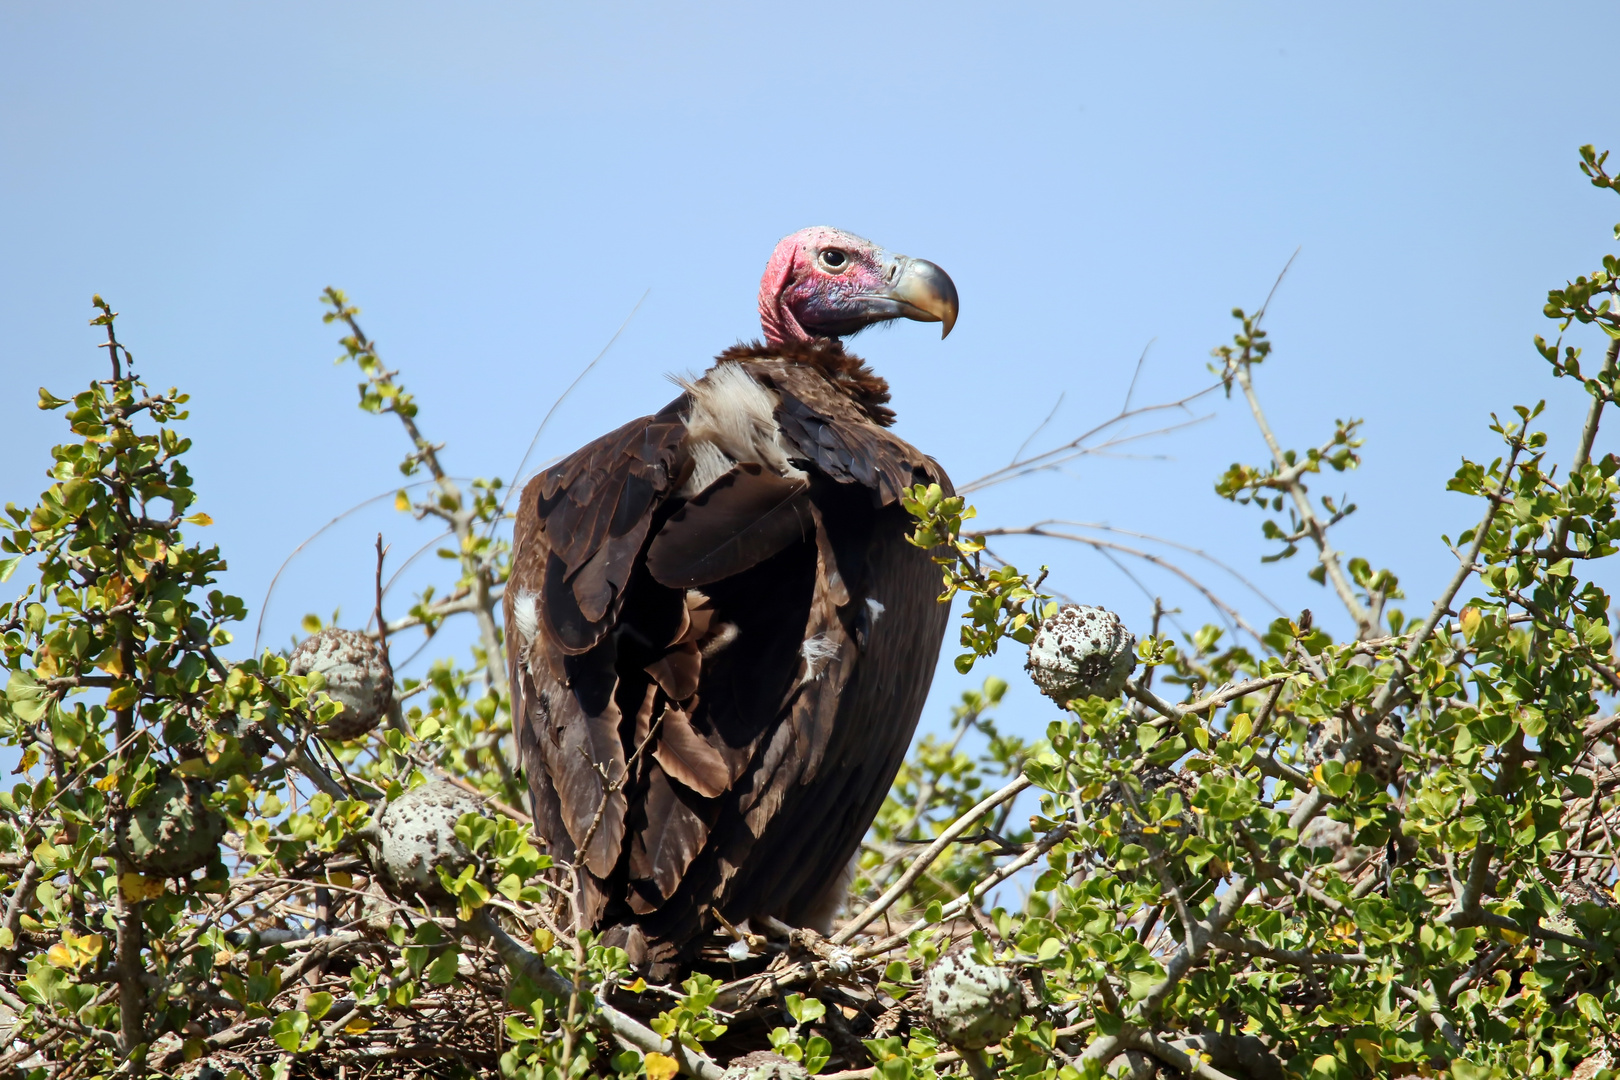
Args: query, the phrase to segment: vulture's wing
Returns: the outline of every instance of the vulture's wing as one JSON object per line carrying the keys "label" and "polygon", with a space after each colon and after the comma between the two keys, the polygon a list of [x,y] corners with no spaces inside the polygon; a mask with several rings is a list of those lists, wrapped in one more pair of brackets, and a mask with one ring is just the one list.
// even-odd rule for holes
{"label": "vulture's wing", "polygon": [[887,431],[816,368],[750,356],[743,365],[765,411],[726,415],[736,402],[714,393],[716,369],[664,410],[595,441],[528,484],[520,504],[507,612],[513,711],[540,830],[558,858],[584,864],[586,916],[594,925],[637,922],[662,958],[673,957],[718,907],[735,919],[766,913],[801,922],[812,917],[881,803],[915,728],[949,611],[937,602],[938,570],[904,539],[909,526],[897,494],[912,482],[947,481],[936,464]]}
{"label": "vulture's wing", "polygon": [[616,702],[613,631],[657,509],[689,465],[681,446],[686,431],[674,404],[657,415],[636,420],[580,449],[530,482],[522,493],[514,531],[514,559],[505,602],[512,710],[521,759],[527,772],[538,828],[557,856],[570,861],[585,847],[584,862],[596,877],[606,878],[618,860],[625,827],[623,716]]}

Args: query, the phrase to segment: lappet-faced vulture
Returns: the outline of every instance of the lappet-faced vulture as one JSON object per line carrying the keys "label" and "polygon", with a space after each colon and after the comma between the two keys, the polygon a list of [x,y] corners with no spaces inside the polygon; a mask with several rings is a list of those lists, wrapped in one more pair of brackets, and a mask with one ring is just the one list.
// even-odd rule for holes
{"label": "lappet-faced vulture", "polygon": [[847,232],[816,226],[781,240],[768,263],[758,299],[765,341],[729,348],[671,404],[593,441],[530,481],[520,501],[506,616],[513,714],[537,825],[554,858],[578,866],[584,921],[626,943],[634,959],[668,973],[685,963],[717,912],[733,923],[763,915],[825,932],[847,889],[852,857],[894,779],[918,720],[949,616],[929,554],[910,544],[901,491],[916,483],[950,484],[939,464],[892,433],[887,384],[838,340],[874,323],[900,318],[954,325],[958,299],[951,279],[933,263],[895,255]]}

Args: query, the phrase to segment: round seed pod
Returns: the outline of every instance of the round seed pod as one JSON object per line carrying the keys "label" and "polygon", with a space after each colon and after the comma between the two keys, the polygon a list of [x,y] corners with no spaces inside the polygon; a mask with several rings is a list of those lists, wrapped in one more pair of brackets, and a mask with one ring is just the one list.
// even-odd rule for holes
{"label": "round seed pod", "polygon": [[435,870],[440,865],[454,876],[471,861],[471,854],[455,835],[454,826],[463,814],[485,812],[480,800],[447,781],[429,781],[384,807],[376,817],[373,841],[379,850],[378,873],[386,889],[397,897],[419,896],[431,900],[447,899]]}
{"label": "round seed pod", "polygon": [[321,734],[328,739],[347,740],[369,733],[378,726],[393,701],[393,688],[390,668],[379,645],[364,633],[339,628],[329,628],[301,642],[289,657],[289,674],[303,676],[318,672],[325,678],[325,692],[344,709],[322,729]]}
{"label": "round seed pod", "polygon": [[999,966],[982,964],[966,951],[945,956],[928,971],[923,981],[921,996],[928,1025],[940,1039],[961,1050],[979,1050],[999,1042],[1011,1032],[1022,1011],[1023,999],[1021,987],[1011,973]]}
{"label": "round seed pod", "polygon": [[1029,648],[1026,669],[1038,689],[1060,705],[1088,696],[1113,697],[1119,694],[1136,665],[1136,640],[1116,615],[1102,608],[1068,604],[1042,623]]}
{"label": "round seed pod", "polygon": [[155,788],[131,812],[116,834],[116,844],[121,854],[141,873],[161,877],[183,877],[206,866],[215,859],[227,825],[225,818],[207,804],[209,786],[200,780],[168,774],[160,779]]}
{"label": "round seed pod", "polygon": [[734,1059],[725,1070],[722,1080],[808,1080],[809,1074],[802,1065],[773,1052],[755,1051]]}

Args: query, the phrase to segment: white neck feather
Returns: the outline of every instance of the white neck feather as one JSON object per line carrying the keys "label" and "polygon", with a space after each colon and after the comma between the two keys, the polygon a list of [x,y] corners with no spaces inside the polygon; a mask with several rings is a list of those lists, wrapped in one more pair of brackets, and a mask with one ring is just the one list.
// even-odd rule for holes
{"label": "white neck feather", "polygon": [[688,497],[703,490],[740,461],[760,464],[783,476],[801,477],[805,474],[788,461],[788,450],[774,415],[779,400],[773,392],[760,384],[740,363],[721,363],[697,381],[682,383],[693,403],[687,422],[688,444],[694,460],[694,471],[679,493]]}

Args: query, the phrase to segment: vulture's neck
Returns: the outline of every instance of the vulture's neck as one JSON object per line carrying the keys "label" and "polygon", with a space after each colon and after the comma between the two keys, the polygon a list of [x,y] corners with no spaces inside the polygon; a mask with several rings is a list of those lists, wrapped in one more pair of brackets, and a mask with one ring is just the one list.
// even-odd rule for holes
{"label": "vulture's neck", "polygon": [[846,351],[840,340],[818,338],[806,342],[786,341],[779,344],[768,344],[756,341],[731,347],[717,357],[717,363],[776,360],[812,368],[864,410],[875,423],[888,428],[895,422],[895,412],[886,406],[890,399],[888,383],[870,369],[863,359]]}

